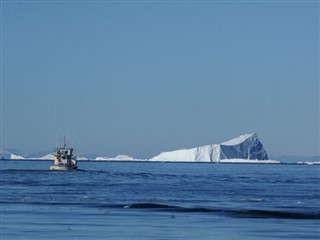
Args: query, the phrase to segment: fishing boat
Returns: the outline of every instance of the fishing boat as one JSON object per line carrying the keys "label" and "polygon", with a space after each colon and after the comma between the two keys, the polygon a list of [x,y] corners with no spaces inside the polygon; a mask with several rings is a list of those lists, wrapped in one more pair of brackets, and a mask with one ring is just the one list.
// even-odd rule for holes
{"label": "fishing boat", "polygon": [[49,170],[60,171],[68,171],[77,170],[77,162],[75,158],[73,156],[73,148],[66,148],[66,144],[64,144],[64,147],[56,148],[56,149],[53,154],[54,156],[54,164],[50,166]]}

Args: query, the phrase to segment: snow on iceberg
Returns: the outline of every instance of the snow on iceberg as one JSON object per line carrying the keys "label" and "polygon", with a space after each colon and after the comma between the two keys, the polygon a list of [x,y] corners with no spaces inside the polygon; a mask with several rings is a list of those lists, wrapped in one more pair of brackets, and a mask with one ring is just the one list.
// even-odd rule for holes
{"label": "snow on iceberg", "polygon": [[268,154],[259,140],[256,133],[251,134],[245,134],[233,139],[223,143],[219,144],[208,145],[195,148],[178,150],[166,152],[163,152],[157,156],[150,159],[150,161],[159,161],[182,162],[223,162],[262,163],[279,163],[279,161],[269,160]]}

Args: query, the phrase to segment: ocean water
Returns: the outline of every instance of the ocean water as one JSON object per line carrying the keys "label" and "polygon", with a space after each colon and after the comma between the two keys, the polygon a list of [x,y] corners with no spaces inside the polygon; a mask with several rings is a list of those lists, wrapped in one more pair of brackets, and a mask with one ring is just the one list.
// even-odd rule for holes
{"label": "ocean water", "polygon": [[60,172],[48,171],[51,161],[1,161],[1,212],[0,239],[105,239],[156,240],[179,239],[183,240],[194,239],[198,240],[269,239],[320,239],[320,166],[292,165],[283,164],[279,165],[247,164],[173,163],[113,162],[79,162],[80,171],[68,172]]}

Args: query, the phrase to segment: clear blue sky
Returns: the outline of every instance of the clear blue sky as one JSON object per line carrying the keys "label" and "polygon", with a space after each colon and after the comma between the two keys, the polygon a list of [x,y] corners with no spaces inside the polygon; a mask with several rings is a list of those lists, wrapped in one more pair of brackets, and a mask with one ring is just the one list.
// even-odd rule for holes
{"label": "clear blue sky", "polygon": [[222,142],[245,133],[256,132],[270,155],[293,154],[319,155],[319,1],[238,1],[202,1],[168,1],[164,2],[130,1],[113,2],[103,1],[2,1],[2,50],[3,148],[19,148],[26,152],[52,149],[55,145],[54,135],[55,123],[55,107],[57,111],[57,124],[60,144],[63,134],[74,141],[77,153],[94,152],[104,156],[126,154],[136,157],[148,158],[164,151]]}

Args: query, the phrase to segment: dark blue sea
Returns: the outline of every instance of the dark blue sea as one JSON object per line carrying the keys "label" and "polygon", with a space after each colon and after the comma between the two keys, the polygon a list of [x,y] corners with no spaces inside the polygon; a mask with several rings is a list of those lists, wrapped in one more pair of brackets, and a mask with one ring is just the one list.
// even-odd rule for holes
{"label": "dark blue sea", "polygon": [[79,162],[80,171],[68,172],[60,172],[48,171],[51,161],[14,161],[1,161],[1,240],[18,239],[42,239],[66,239],[159,240],[177,239],[186,240],[233,240],[244,239],[248,240],[301,239],[320,239],[320,165],[297,165],[281,164],[277,165],[251,164],[172,163],[120,162]]}

